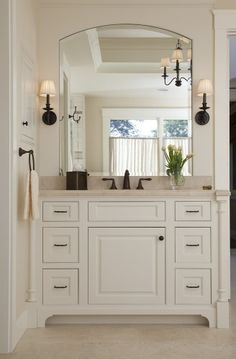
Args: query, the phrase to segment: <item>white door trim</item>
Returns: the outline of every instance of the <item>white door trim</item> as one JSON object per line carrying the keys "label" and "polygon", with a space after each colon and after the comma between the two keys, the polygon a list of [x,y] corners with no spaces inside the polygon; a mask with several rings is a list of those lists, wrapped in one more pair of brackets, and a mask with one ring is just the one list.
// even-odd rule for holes
{"label": "white door trim", "polygon": [[[215,156],[214,160],[215,166],[215,188],[229,190],[230,188],[230,139],[229,134],[230,130],[229,111],[229,81],[230,77],[229,70],[229,36],[236,33],[236,10],[214,10],[215,46],[215,127],[214,140]],[[219,287],[221,291],[221,296],[225,296],[227,291],[230,293],[230,233],[230,223],[229,215],[227,215],[223,226],[224,236],[228,241],[219,241],[220,264],[221,268],[220,270],[221,276],[219,279]],[[218,327],[228,327],[228,320],[225,314],[226,302],[224,298],[217,302],[218,319],[217,317]],[[223,201],[219,200],[219,214],[221,219],[224,214],[229,212],[229,200]]]}
{"label": "white door trim", "polygon": [[236,33],[236,10],[213,10],[214,17],[215,39],[215,117],[215,140],[214,144],[215,150],[215,189],[230,189],[230,165],[229,156],[230,152],[229,131],[230,126],[229,125],[229,36]]}
{"label": "white door trim", "polygon": [[0,219],[1,236],[0,247],[0,281],[1,285],[0,306],[0,352],[10,352],[13,348],[14,337],[13,332],[15,316],[14,306],[15,306],[14,286],[13,273],[14,275],[13,258],[14,247],[13,242],[13,218],[14,214],[13,209],[14,204],[13,183],[14,179],[13,172],[13,102],[13,89],[12,74],[13,66],[12,62],[13,22],[13,0],[1,0],[1,7],[0,23],[1,31],[0,43],[1,61],[1,65],[0,69],[1,75],[0,102],[1,114],[0,129],[1,135],[0,148],[1,170],[0,185],[1,195],[0,210],[1,214]]}

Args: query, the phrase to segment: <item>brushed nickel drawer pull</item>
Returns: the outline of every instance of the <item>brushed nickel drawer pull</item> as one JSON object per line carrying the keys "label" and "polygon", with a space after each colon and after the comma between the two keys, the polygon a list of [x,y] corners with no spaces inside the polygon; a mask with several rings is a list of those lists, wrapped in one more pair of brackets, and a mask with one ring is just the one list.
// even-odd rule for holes
{"label": "brushed nickel drawer pull", "polygon": [[58,286],[54,285],[54,289],[65,289],[69,286],[65,285],[67,286]]}
{"label": "brushed nickel drawer pull", "polygon": [[197,289],[201,287],[198,285],[193,286],[195,285],[186,285],[186,288],[191,289]]}
{"label": "brushed nickel drawer pull", "polygon": [[55,247],[64,247],[68,246],[68,244],[54,244]]}
{"label": "brushed nickel drawer pull", "polygon": [[199,247],[201,245],[199,244],[186,244],[186,246],[191,247]]}
{"label": "brushed nickel drawer pull", "polygon": [[186,210],[186,213],[198,213],[201,211],[197,210]]}
{"label": "brushed nickel drawer pull", "polygon": [[68,211],[66,210],[54,210],[54,213],[68,213]]}

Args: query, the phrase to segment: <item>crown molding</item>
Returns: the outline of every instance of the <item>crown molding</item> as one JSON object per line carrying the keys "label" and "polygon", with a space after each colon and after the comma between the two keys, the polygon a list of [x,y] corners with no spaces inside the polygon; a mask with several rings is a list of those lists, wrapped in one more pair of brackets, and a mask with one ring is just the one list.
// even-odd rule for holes
{"label": "crown molding", "polygon": [[199,0],[201,1],[193,0],[185,0],[181,3],[173,0],[147,0],[147,2],[140,0],[133,0],[129,2],[122,0],[121,2],[117,2],[117,0],[113,0],[113,2],[106,0],[74,0],[67,1],[65,0],[38,0],[40,7],[53,8],[60,8],[91,7],[131,7],[129,8],[138,7],[155,7],[153,8],[159,7],[170,8],[168,7],[177,8],[211,8],[214,4],[215,0]]}
{"label": "crown molding", "polygon": [[226,9],[214,8],[213,10],[212,8],[212,13],[216,15],[234,15],[235,17],[236,13],[236,9]]}

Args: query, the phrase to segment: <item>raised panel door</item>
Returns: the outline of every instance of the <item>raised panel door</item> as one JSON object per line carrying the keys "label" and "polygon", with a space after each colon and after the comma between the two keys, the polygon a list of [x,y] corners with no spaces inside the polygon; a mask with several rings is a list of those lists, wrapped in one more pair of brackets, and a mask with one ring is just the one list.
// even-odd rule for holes
{"label": "raised panel door", "polygon": [[89,304],[165,304],[165,228],[89,228]]}

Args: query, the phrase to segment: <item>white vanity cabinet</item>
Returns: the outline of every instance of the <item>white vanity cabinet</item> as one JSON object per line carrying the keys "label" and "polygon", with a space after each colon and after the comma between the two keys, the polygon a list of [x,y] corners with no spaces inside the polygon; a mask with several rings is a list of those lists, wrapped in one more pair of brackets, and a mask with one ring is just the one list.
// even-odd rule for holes
{"label": "white vanity cabinet", "polygon": [[203,191],[144,191],[105,191],[85,191],[55,191],[42,191],[41,205],[42,213],[39,231],[38,283],[39,287],[38,325],[43,326],[47,318],[54,315],[86,315],[95,316],[99,315],[160,316],[202,316],[207,318],[211,327],[228,327],[229,271],[227,259],[228,244],[224,239],[224,230],[227,217],[228,192]]}

